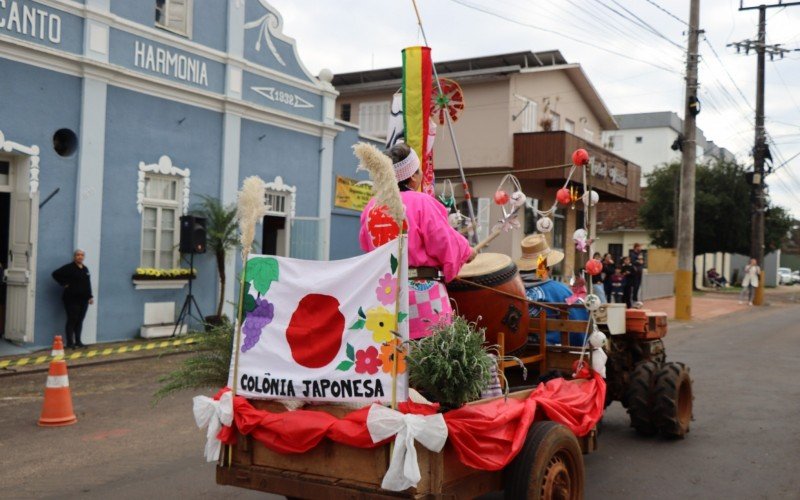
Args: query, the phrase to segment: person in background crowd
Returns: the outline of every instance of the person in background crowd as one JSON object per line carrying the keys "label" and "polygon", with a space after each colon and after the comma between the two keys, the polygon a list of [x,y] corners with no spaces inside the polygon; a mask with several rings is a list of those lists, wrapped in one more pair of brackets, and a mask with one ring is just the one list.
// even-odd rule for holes
{"label": "person in background crowd", "polygon": [[749,264],[744,267],[744,277],[742,283],[742,290],[740,294],[739,303],[742,304],[744,296],[747,295],[748,301],[748,305],[752,306],[755,290],[759,285],[759,281],[761,270],[755,258],[751,258]]}
{"label": "person in background crowd", "polygon": [[[604,273],[602,272],[596,275],[591,276],[592,292],[599,297],[602,303],[607,303],[608,299],[605,292],[604,281]],[[600,252],[594,252],[593,259],[600,261],[602,264],[602,258]]]}
{"label": "person in background crowd", "polygon": [[722,288],[727,286],[727,281],[725,277],[721,275],[717,272],[716,268],[712,267],[707,272],[707,277],[710,284],[714,287],[718,288]]}
{"label": "person in background crowd", "polygon": [[609,302],[611,302],[612,292],[612,277],[615,273],[615,263],[611,254],[610,253],[606,253],[603,258],[603,269],[602,273],[604,277],[603,280],[604,286],[604,290]]}
{"label": "person in background crowd", "polygon": [[89,305],[94,303],[88,268],[83,264],[85,257],[85,252],[77,248],[73,255],[73,261],[52,272],[53,279],[63,288],[62,298],[67,316],[65,328],[66,348],[82,348],[86,346],[81,342],[82,324]]}
{"label": "person in background crowd", "polygon": [[630,261],[633,266],[634,270],[632,277],[632,283],[630,303],[634,303],[639,301],[639,292],[642,280],[644,265],[644,254],[641,244],[637,242],[629,252]]}
{"label": "person in background crowd", "polygon": [[632,307],[632,295],[634,280],[635,270],[630,258],[627,256],[622,258],[621,272],[624,277],[623,290],[623,301],[629,309]]}
{"label": "person in background crowd", "polygon": [[625,278],[620,267],[616,267],[614,272],[611,276],[612,291],[611,294],[613,303],[623,303],[624,299],[624,284]]}

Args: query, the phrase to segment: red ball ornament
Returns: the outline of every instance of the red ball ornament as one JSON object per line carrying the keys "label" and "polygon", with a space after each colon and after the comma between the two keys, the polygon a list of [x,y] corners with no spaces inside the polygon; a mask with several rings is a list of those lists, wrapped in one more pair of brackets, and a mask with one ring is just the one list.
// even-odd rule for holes
{"label": "red ball ornament", "polygon": [[574,151],[572,157],[572,161],[574,165],[579,166],[585,166],[589,161],[589,155],[586,150],[581,148]]}
{"label": "red ball ornament", "polygon": [[494,196],[494,200],[496,204],[501,206],[507,204],[510,198],[510,196],[503,190],[497,190]]}
{"label": "red ball ornament", "polygon": [[569,189],[565,188],[562,188],[557,191],[556,195],[556,199],[559,204],[564,205],[568,205],[571,201],[571,194]]}
{"label": "red ball ornament", "polygon": [[585,264],[585,269],[588,274],[595,276],[602,272],[603,265],[599,260],[595,259],[591,259]]}

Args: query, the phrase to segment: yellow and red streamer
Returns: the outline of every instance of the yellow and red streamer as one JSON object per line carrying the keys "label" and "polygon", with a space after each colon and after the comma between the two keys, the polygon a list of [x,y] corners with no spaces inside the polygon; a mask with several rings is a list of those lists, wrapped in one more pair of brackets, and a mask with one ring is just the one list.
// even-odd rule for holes
{"label": "yellow and red streamer", "polygon": [[406,143],[416,151],[420,159],[423,178],[421,187],[422,191],[432,193],[434,178],[433,172],[431,130],[431,101],[433,85],[433,72],[430,47],[420,46],[414,46],[403,49],[403,86],[402,90],[403,98],[404,131]]}

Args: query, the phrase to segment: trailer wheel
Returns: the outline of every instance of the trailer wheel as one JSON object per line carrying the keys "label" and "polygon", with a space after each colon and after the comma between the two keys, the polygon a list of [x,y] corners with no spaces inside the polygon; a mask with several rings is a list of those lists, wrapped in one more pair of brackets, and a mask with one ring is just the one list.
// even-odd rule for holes
{"label": "trailer wheel", "polygon": [[685,364],[677,362],[671,362],[665,364],[655,375],[653,394],[653,413],[656,426],[663,436],[670,438],[683,438],[689,431],[692,414],[693,399],[692,382],[689,369]]}
{"label": "trailer wheel", "polygon": [[642,361],[636,365],[630,379],[626,393],[625,398],[629,415],[631,420],[631,426],[640,434],[646,436],[652,436],[658,431],[653,420],[652,405],[652,398],[654,383],[654,376],[659,370],[659,365],[652,361]]}
{"label": "trailer wheel", "polygon": [[584,467],[581,449],[577,439],[568,428],[551,421],[543,421],[532,424],[523,447],[518,455],[507,468],[505,495],[506,499],[543,499],[578,500],[584,498]]}

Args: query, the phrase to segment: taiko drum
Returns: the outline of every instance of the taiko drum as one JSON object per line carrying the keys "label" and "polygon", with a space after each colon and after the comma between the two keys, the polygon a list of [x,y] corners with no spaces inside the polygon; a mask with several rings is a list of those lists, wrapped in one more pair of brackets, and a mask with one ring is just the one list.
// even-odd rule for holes
{"label": "taiko drum", "polygon": [[527,339],[528,321],[529,317],[524,286],[516,266],[510,257],[502,254],[490,253],[477,254],[475,259],[464,266],[456,279],[447,284],[448,294],[455,303],[457,313],[482,327],[486,328],[486,339],[488,344],[499,344],[499,335],[501,331],[504,335],[504,349],[507,354],[515,352],[525,346]]}

